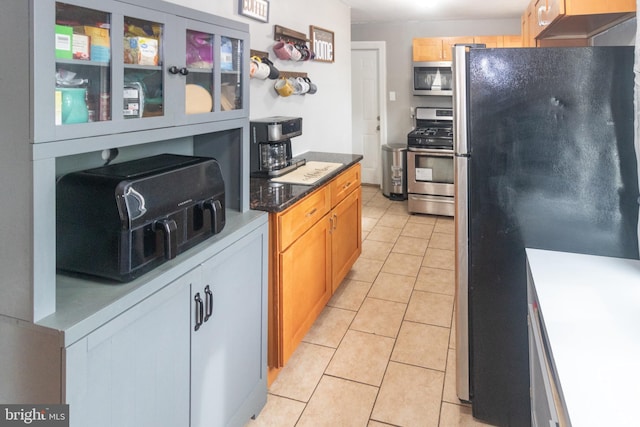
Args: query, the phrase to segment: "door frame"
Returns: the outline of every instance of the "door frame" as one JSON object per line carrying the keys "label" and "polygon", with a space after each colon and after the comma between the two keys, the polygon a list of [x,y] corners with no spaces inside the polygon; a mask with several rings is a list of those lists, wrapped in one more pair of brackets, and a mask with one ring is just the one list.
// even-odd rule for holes
{"label": "door frame", "polygon": [[[386,94],[387,90],[386,55],[386,41],[351,41],[351,51],[358,50],[375,50],[378,54],[378,62],[377,66],[378,76],[378,107],[380,118],[380,148],[387,143],[387,109]],[[381,189],[382,183],[382,165],[379,163],[378,168],[380,180],[379,184]]]}

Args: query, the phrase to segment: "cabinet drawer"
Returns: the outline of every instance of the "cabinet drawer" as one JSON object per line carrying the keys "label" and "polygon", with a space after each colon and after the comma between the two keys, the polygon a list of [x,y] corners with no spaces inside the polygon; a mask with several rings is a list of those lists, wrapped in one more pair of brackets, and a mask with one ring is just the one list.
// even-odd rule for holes
{"label": "cabinet drawer", "polygon": [[283,251],[300,236],[328,212],[331,208],[331,198],[328,186],[325,186],[305,198],[278,216],[279,239],[278,244],[278,250]]}
{"label": "cabinet drawer", "polygon": [[331,181],[330,185],[331,189],[331,206],[334,207],[346,197],[350,193],[360,185],[361,181],[361,168],[359,162]]}

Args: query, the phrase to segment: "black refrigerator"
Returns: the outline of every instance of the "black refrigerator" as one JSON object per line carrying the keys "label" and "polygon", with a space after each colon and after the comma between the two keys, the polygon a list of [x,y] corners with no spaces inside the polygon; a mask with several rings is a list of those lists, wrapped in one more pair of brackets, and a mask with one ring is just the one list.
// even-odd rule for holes
{"label": "black refrigerator", "polygon": [[474,417],[498,426],[531,426],[530,418],[525,247],[626,258],[638,258],[638,183],[637,160],[634,142],[634,47],[479,49],[461,46],[454,48],[454,126],[456,202],[456,309],[457,391],[460,399],[471,402]]}

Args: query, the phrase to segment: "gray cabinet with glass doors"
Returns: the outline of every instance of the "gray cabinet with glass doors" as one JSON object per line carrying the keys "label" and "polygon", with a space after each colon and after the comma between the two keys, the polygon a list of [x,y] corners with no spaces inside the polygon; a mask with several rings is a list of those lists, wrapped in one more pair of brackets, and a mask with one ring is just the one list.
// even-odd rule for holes
{"label": "gray cabinet with glass doors", "polygon": [[248,62],[248,35],[241,27],[235,28],[232,21],[211,19],[202,20],[199,16],[188,9],[176,8],[177,14],[120,1],[72,0],[68,2],[33,1],[34,29],[34,88],[33,92],[34,128],[33,142],[47,142],[98,135],[150,129],[243,117],[248,114],[248,91],[242,76],[244,64]]}

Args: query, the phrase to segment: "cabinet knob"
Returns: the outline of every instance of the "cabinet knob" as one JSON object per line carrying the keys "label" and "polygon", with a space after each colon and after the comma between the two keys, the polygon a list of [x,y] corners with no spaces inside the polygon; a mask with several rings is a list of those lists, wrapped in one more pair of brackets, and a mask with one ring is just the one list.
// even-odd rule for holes
{"label": "cabinet knob", "polygon": [[170,68],[169,66],[168,72],[175,75],[175,74],[179,74],[183,76],[187,76],[189,74],[189,70],[185,67],[179,68],[176,66],[171,66]]}

